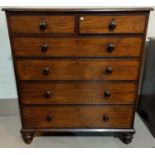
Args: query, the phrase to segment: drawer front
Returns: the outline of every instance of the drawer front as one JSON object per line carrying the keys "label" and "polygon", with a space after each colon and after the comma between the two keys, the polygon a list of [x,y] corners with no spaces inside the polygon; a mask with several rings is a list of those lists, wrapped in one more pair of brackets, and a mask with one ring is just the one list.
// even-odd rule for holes
{"label": "drawer front", "polygon": [[131,128],[133,111],[133,107],[115,107],[105,106],[107,107],[101,106],[61,106],[55,107],[57,106],[49,107],[44,106],[42,107],[23,107],[22,109],[23,123],[23,127],[26,128]]}
{"label": "drawer front", "polygon": [[26,16],[22,15],[20,16],[9,16],[10,28],[12,33],[74,33],[75,27],[75,17],[73,16],[32,16],[34,15]]}
{"label": "drawer front", "polygon": [[134,104],[136,99],[137,89],[137,85],[135,84],[130,84],[124,83],[126,84],[116,83],[112,84],[98,83],[90,83],[92,84],[84,83],[80,84],[80,83],[76,84],[70,83],[50,83],[46,82],[42,83],[25,83],[21,82],[20,85],[20,91],[21,103],[26,104]]}
{"label": "drawer front", "polygon": [[26,57],[50,57],[48,56],[55,57],[65,57],[79,57],[99,57],[103,56],[107,57],[116,56],[116,57],[123,56],[140,56],[141,52],[142,42],[142,38],[140,37],[108,37],[106,38],[14,38],[13,40],[13,44],[15,55],[15,56]]}
{"label": "drawer front", "polygon": [[80,23],[80,33],[143,33],[145,28],[146,18],[146,16],[140,15],[133,15],[127,16],[123,15],[117,16],[119,15],[110,16],[106,15],[108,16],[84,16],[86,15],[79,17]]}
{"label": "drawer front", "polygon": [[[139,72],[139,61],[133,60],[132,61],[126,60],[74,60],[54,60],[50,59],[52,60],[17,60],[16,62],[17,74],[17,78],[21,80],[138,80]],[[131,74],[128,73],[133,73]]]}

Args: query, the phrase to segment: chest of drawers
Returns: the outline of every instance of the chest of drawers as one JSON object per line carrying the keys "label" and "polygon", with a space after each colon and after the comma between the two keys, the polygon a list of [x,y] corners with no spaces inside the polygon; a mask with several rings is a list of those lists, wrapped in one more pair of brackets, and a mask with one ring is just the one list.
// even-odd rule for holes
{"label": "chest of drawers", "polygon": [[4,9],[6,13],[11,44],[17,85],[22,124],[21,132],[26,143],[30,143],[37,132],[41,134],[55,132],[108,132],[113,133],[119,137],[125,143],[130,143],[135,131],[133,126],[136,103],[138,98],[138,91],[140,80],[140,73],[142,69],[142,62],[143,50],[145,39],[150,8],[120,9],[17,9],[13,8],[11,9]]}

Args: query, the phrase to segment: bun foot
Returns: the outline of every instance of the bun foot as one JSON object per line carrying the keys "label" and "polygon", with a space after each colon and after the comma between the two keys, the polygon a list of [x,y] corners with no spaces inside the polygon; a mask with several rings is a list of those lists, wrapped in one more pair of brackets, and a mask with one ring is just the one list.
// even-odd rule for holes
{"label": "bun foot", "polygon": [[22,133],[22,135],[23,139],[26,144],[30,144],[33,140],[33,135],[35,134],[31,133],[29,133],[25,132],[27,133]]}
{"label": "bun foot", "polygon": [[125,144],[130,144],[132,141],[133,137],[133,133],[125,133],[121,134],[119,138],[120,138],[121,141]]}

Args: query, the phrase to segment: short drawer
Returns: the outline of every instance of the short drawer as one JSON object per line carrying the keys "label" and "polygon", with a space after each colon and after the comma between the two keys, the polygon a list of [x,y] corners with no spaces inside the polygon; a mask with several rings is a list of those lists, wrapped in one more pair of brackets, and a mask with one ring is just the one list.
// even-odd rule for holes
{"label": "short drawer", "polygon": [[50,59],[52,60],[17,60],[16,62],[17,78],[20,80],[102,80],[138,80],[139,74],[139,65],[140,65],[139,61],[135,60],[100,60],[102,59],[96,60],[56,60]]}
{"label": "short drawer", "polygon": [[85,15],[79,17],[80,23],[80,33],[93,33],[91,34],[96,33],[143,33],[145,28],[146,18],[146,16],[142,15],[118,15],[96,16]]}
{"label": "short drawer", "polygon": [[96,105],[98,106],[56,106],[48,107],[50,106],[36,107],[22,107],[23,126],[25,129],[28,128],[34,128],[32,129],[39,128],[131,128],[132,124],[133,114],[133,107],[118,107],[102,106]]}
{"label": "short drawer", "polygon": [[12,15],[13,16],[9,16],[10,28],[12,33],[74,33],[75,27],[75,17],[73,16],[44,16],[22,15],[18,16]]}
{"label": "short drawer", "polygon": [[137,84],[121,83],[116,83],[112,84],[106,83],[59,83],[39,82],[41,83],[33,82],[20,82],[19,88],[20,92],[21,103],[24,104],[133,104],[136,102],[137,88]]}
{"label": "short drawer", "polygon": [[144,40],[140,37],[118,37],[112,36],[114,37],[92,38],[87,38],[83,37],[77,38],[44,38],[29,38],[25,37],[15,38],[13,40],[13,46],[15,54],[15,56],[24,57],[114,57],[128,56],[132,57],[141,56],[142,40]]}

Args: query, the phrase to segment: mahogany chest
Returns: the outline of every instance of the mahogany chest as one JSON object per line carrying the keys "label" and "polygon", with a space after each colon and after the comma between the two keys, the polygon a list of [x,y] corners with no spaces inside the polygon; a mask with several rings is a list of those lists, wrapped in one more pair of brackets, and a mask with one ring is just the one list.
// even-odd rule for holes
{"label": "mahogany chest", "polygon": [[149,15],[151,8],[98,9],[22,9],[11,8],[3,9],[6,13],[13,58],[20,107],[22,126],[21,132],[26,143],[31,143],[34,136],[38,133],[42,134],[46,133],[69,132],[104,132],[113,133],[122,140],[126,144],[131,142],[134,132],[134,119],[136,104],[138,100],[138,90],[140,82],[140,75],[142,68],[142,62],[143,52]]}

